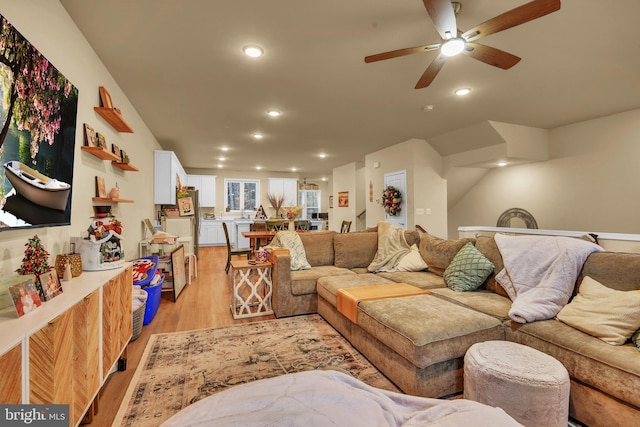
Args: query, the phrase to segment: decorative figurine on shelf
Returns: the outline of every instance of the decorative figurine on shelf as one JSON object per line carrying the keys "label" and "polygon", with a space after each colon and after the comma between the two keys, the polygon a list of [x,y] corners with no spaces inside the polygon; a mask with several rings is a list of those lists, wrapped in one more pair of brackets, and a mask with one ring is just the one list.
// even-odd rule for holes
{"label": "decorative figurine on shelf", "polygon": [[266,214],[262,205],[260,205],[256,212],[255,219],[267,219],[267,218]]}
{"label": "decorative figurine on shelf", "polygon": [[71,280],[72,278],[71,265],[69,261],[67,261],[64,266],[64,272],[62,280],[66,282]]}
{"label": "decorative figurine on shelf", "polygon": [[114,188],[111,188],[110,192],[109,193],[109,197],[113,199],[119,199],[120,195],[119,188],[117,182]]}
{"label": "decorative figurine on shelf", "polygon": [[24,275],[32,274],[35,275],[35,284],[41,299],[46,301],[44,291],[40,280],[40,276],[50,270],[48,263],[49,253],[44,248],[38,236],[34,235],[25,245],[26,247],[25,254],[20,268],[15,271],[19,274]]}

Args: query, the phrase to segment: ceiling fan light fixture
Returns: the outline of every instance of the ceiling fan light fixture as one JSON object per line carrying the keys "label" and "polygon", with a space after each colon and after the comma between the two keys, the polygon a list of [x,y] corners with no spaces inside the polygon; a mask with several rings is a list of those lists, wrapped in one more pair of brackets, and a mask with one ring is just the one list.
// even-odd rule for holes
{"label": "ceiling fan light fixture", "polygon": [[453,56],[457,55],[463,51],[465,47],[465,40],[461,37],[452,38],[447,40],[443,42],[440,49],[442,54],[446,56]]}

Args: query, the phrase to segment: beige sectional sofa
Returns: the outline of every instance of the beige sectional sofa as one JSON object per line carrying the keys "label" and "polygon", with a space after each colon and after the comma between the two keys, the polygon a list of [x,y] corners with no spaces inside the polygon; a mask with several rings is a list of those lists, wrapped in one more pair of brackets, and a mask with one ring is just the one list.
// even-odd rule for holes
{"label": "beige sectional sofa", "polygon": [[[419,245],[420,253],[429,266],[429,271],[368,273],[367,267],[376,255],[379,233],[372,231],[341,234],[330,232],[300,234],[311,269],[290,271],[290,254],[284,250],[273,253],[273,307],[277,317],[318,312],[400,388],[409,394],[431,397],[447,397],[463,392],[463,356],[473,343],[491,340],[509,340],[533,347],[555,357],[567,368],[571,377],[571,398],[570,413],[575,419],[588,425],[633,425],[640,417],[640,353],[632,342],[615,347],[555,319],[522,324],[511,321],[508,314],[512,302],[491,275],[477,291],[457,293],[447,287],[442,274],[460,248],[469,241],[494,264],[496,273],[503,268],[502,259],[492,236],[481,236],[476,239],[445,240],[415,231],[405,231],[407,243]],[[621,290],[640,290],[640,254],[597,252],[587,258],[577,282],[587,275],[611,288]],[[387,283],[406,283],[428,290],[431,294],[359,302],[357,324],[337,310],[337,289]]]}

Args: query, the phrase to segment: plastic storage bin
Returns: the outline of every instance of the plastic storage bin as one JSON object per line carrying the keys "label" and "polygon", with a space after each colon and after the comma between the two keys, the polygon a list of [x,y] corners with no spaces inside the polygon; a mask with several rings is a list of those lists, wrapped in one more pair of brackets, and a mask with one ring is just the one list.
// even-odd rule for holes
{"label": "plastic storage bin", "polygon": [[143,288],[148,294],[145,310],[144,314],[143,325],[148,325],[152,321],[156,314],[158,310],[160,304],[161,298],[162,286],[164,282],[164,274],[160,274],[155,276],[153,283],[149,286]]}

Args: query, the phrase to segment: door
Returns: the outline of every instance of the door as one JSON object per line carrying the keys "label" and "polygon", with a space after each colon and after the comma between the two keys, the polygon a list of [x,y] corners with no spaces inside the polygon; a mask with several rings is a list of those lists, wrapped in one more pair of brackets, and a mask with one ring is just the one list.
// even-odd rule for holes
{"label": "door", "polygon": [[390,185],[400,191],[402,200],[401,205],[401,210],[395,215],[390,215],[385,212],[385,221],[395,225],[406,229],[406,208],[407,204],[406,199],[407,198],[406,191],[406,171],[397,171],[399,172],[388,173],[384,175],[384,187],[385,191]]}

